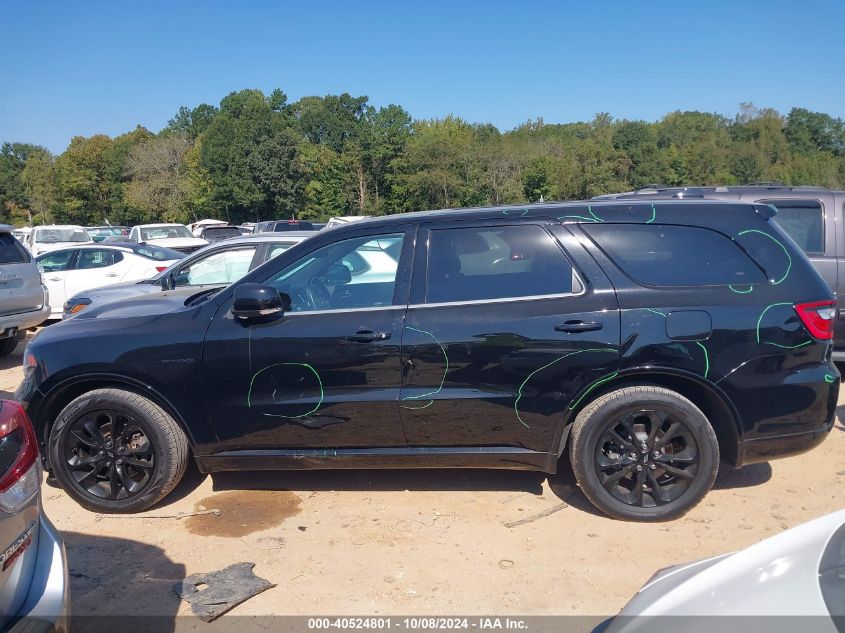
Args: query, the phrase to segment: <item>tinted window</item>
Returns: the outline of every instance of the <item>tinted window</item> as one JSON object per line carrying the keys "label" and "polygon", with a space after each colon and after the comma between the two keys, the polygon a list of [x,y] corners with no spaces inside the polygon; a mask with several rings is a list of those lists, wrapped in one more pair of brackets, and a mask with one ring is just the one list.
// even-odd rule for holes
{"label": "tinted window", "polygon": [[28,261],[28,257],[24,249],[12,235],[8,233],[0,233],[0,264],[19,263],[23,263]]}
{"label": "tinted window", "polygon": [[177,285],[230,284],[244,276],[248,271],[256,249],[255,246],[236,249],[229,249],[213,253],[181,268],[175,280]]}
{"label": "tinted window", "polygon": [[48,253],[37,258],[37,263],[38,267],[41,272],[54,272],[67,270],[75,250],[62,250]]}
{"label": "tinted window", "polygon": [[820,254],[824,252],[824,217],[822,205],[818,201],[812,200],[766,200],[765,203],[775,206],[778,212],[773,220],[785,230],[805,253]]}
{"label": "tinted window", "polygon": [[344,240],[322,247],[288,266],[265,282],[291,297],[293,311],[303,311],[366,308],[392,305],[398,265],[403,243],[403,234],[378,235]]}
{"label": "tinted window", "polygon": [[123,260],[123,255],[119,251],[87,249],[81,251],[76,266],[77,269],[87,269],[102,268],[112,266]]}
{"label": "tinted window", "polygon": [[572,267],[553,238],[540,227],[535,225],[508,226],[433,230],[430,235],[428,263],[426,303],[435,303],[564,294],[572,292]]}
{"label": "tinted window", "polygon": [[595,224],[581,227],[621,269],[638,282],[649,285],[666,286],[714,285],[738,285],[765,282],[766,278],[762,271],[729,237],[712,230],[698,227],[653,225]]}
{"label": "tinted window", "polygon": [[211,227],[203,230],[201,236],[202,237],[209,240],[221,240],[233,237],[240,237],[242,234],[238,228],[234,227]]}
{"label": "tinted window", "polygon": [[186,254],[181,252],[166,248],[147,244],[127,245],[132,249],[134,253],[140,256],[158,261],[176,260],[184,258]]}

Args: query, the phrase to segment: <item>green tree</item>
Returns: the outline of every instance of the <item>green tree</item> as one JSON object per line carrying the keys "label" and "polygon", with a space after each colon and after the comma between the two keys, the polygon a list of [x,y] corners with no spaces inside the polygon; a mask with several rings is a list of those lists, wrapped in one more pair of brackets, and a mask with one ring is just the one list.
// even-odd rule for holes
{"label": "green tree", "polygon": [[41,224],[48,224],[53,223],[53,211],[56,207],[58,192],[56,167],[54,157],[47,150],[38,150],[30,153],[20,177],[28,200],[30,209]]}

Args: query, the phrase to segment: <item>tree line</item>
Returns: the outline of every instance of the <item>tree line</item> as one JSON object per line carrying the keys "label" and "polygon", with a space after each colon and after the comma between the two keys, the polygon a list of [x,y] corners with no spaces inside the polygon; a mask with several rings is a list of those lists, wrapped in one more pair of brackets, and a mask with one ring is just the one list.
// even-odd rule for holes
{"label": "tree line", "polygon": [[158,134],[141,126],[121,136],[76,136],[58,157],[42,147],[22,142],[5,142],[0,149],[0,223],[132,224],[163,221],[184,223],[210,216],[235,223],[292,217],[317,221],[344,215],[377,215],[426,209],[586,198],[603,193],[625,191],[656,183],[684,186],[772,181],[845,188],[845,124],[842,119],[796,107],[786,114],[744,103],[733,118],[706,112],[674,111],[656,122],[618,120],[603,112],[587,123],[549,124],[538,118],[503,133],[491,124],[474,124],[454,116],[431,120],[415,120],[398,104],[374,108],[366,98],[346,94],[303,98],[291,104],[280,89],[267,95],[257,89],[230,93],[216,106],[182,107]]}

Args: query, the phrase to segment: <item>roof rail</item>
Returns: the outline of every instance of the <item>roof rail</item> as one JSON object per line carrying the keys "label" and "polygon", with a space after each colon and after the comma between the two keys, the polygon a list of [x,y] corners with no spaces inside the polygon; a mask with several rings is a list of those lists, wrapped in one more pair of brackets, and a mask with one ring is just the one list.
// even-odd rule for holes
{"label": "roof rail", "polygon": [[746,183],[741,186],[757,186],[778,187],[786,187],[785,183],[778,181],[760,181],[758,182],[754,182]]}

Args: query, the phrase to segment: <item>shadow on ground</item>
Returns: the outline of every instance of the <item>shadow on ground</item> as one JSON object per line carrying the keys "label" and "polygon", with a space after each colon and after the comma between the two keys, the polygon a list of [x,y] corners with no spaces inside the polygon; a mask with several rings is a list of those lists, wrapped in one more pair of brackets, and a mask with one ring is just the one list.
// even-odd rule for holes
{"label": "shadow on ground", "polygon": [[[117,538],[64,531],[63,536],[67,548],[70,582],[71,610],[71,628],[75,633],[155,631],[165,633],[174,631],[180,599],[173,590],[174,585],[185,578],[185,566],[171,561],[160,547],[125,538]],[[127,532],[131,532],[131,518],[127,522]]]}

